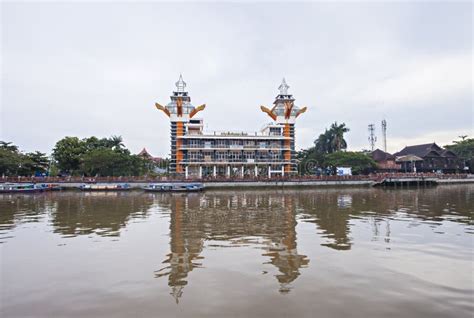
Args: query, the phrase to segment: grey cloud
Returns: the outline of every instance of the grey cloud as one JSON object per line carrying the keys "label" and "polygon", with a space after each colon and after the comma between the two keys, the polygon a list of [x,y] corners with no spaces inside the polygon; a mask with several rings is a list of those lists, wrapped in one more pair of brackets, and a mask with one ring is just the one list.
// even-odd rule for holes
{"label": "grey cloud", "polygon": [[[395,140],[417,140],[423,136],[446,138],[451,130],[454,138],[461,129],[472,135],[472,60],[464,58],[472,55],[472,5],[468,3],[366,3],[288,3],[230,4],[112,3],[78,3],[56,4],[2,3],[2,104],[0,138],[16,142],[22,149],[49,151],[56,140],[66,135],[90,136],[122,135],[130,148],[136,152],[145,146],[155,155],[166,155],[169,150],[169,124],[166,118],[153,107],[154,102],[166,103],[180,72],[184,74],[193,102],[209,105],[201,115],[210,130],[258,130],[268,119],[259,110],[259,105],[272,103],[282,76],[286,77],[298,104],[310,107],[297,123],[297,148],[307,147],[318,134],[333,121],[346,122],[352,130],[347,139],[352,150],[367,147],[367,124],[386,118],[389,124],[389,136]],[[431,78],[446,77],[443,95]],[[447,60],[456,61],[445,69],[436,66]],[[414,82],[426,93],[411,92]],[[432,61],[418,71],[416,66],[425,61]]]}

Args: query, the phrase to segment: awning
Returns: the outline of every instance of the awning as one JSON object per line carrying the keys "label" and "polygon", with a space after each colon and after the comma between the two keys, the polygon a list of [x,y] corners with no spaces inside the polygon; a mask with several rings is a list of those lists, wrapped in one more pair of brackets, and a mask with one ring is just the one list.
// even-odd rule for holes
{"label": "awning", "polygon": [[404,155],[406,156],[402,156],[396,157],[396,162],[408,162],[419,161],[423,161],[423,159],[417,156],[413,155]]}

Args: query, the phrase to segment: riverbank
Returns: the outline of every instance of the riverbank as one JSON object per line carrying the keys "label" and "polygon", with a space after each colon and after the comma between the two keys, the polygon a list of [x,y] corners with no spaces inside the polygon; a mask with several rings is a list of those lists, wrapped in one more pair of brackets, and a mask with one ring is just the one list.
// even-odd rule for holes
{"label": "riverbank", "polygon": [[[377,181],[369,179],[364,180],[271,180],[249,181],[239,181],[235,180],[229,181],[205,181],[201,182],[205,187],[207,189],[222,189],[265,188],[294,188],[341,187],[370,187],[378,183]],[[452,178],[448,179],[436,179],[436,181],[439,185],[452,184],[467,184],[474,183],[474,178]],[[46,182],[45,184],[58,184],[65,190],[75,190],[85,183],[81,182],[60,182],[50,183]],[[130,186],[131,189],[140,189],[145,186],[156,182],[127,182]],[[112,186],[125,183],[123,182],[101,182],[101,184],[106,184]]]}

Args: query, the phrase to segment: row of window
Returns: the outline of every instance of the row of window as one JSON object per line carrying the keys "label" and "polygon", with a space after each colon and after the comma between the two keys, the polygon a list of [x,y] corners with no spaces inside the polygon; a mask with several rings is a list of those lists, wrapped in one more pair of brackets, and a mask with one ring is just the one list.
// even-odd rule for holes
{"label": "row of window", "polygon": [[274,159],[280,159],[284,156],[279,152],[262,153],[248,152],[242,152],[244,153],[236,152],[224,152],[216,151],[214,155],[212,152],[188,152],[185,158],[191,161],[196,161],[200,160],[209,161],[225,161],[230,160],[255,159],[259,160]]}
{"label": "row of window", "polygon": [[193,148],[258,148],[280,148],[283,144],[280,142],[258,142],[251,140],[247,141],[237,140],[218,140],[212,141],[192,140],[188,140],[188,142],[182,146],[184,147]]}

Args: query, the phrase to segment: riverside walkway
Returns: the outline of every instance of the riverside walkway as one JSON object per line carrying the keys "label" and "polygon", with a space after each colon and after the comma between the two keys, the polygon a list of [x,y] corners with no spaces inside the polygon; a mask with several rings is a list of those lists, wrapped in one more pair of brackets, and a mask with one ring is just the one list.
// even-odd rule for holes
{"label": "riverside walkway", "polygon": [[72,176],[64,177],[6,177],[0,178],[0,183],[8,182],[23,183],[59,183],[64,188],[75,188],[85,183],[107,183],[111,184],[124,183],[129,183],[132,188],[140,188],[145,185],[152,183],[193,182],[202,182],[206,188],[232,188],[265,187],[297,187],[320,186],[362,186],[387,185],[391,183],[403,185],[425,185],[428,183],[445,184],[450,183],[474,183],[474,175],[462,174],[404,173],[390,173],[386,174],[377,174],[350,176],[296,176],[265,178],[211,178],[191,179],[164,177],[151,177],[147,176],[137,177],[76,177]]}

